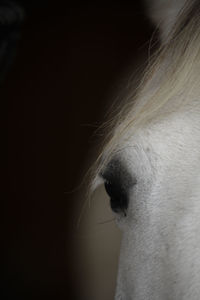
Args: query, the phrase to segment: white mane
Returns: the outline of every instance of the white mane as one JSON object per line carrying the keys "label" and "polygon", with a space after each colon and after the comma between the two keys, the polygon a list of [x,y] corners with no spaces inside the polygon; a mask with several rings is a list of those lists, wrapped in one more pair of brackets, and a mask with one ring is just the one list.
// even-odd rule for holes
{"label": "white mane", "polygon": [[[200,103],[199,99],[200,89],[200,23],[200,5],[198,1],[193,4],[194,1],[188,1],[186,7],[182,8],[180,12],[174,15],[178,15],[178,21],[170,23],[172,27],[167,42],[153,55],[151,65],[147,70],[141,85],[138,89],[137,96],[122,108],[119,114],[115,118],[115,125],[112,136],[99,157],[98,163],[97,174],[100,170],[106,164],[115,153],[115,151],[120,151],[120,144],[124,137],[128,138],[129,134],[133,136],[133,131],[151,122],[155,122],[175,111],[182,109],[188,109],[195,106],[197,113],[200,109]],[[162,34],[166,35],[168,31]],[[182,3],[186,2],[182,0]]]}

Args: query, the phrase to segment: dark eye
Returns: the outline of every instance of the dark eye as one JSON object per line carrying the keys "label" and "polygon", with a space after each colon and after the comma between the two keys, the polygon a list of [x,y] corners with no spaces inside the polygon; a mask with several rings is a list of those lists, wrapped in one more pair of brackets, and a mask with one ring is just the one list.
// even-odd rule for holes
{"label": "dark eye", "polygon": [[106,180],[104,184],[106,192],[110,198],[110,204],[113,211],[117,213],[122,212],[126,215],[126,211],[128,207],[128,200],[126,192],[123,188],[119,183],[115,182],[108,181]]}
{"label": "dark eye", "polygon": [[129,172],[126,167],[119,159],[115,158],[116,159],[113,159],[108,163],[106,167],[100,174],[104,181],[105,189],[107,193],[110,198],[110,204],[113,211],[117,213],[123,213],[125,217],[127,212],[129,201],[129,192],[132,187],[136,184],[136,180]]}

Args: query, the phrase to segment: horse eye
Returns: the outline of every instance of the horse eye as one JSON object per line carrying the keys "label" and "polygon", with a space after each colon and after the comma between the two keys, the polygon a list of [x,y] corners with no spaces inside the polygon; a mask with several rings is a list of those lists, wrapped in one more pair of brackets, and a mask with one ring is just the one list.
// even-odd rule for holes
{"label": "horse eye", "polygon": [[128,202],[127,195],[124,189],[118,184],[114,182],[108,181],[106,180],[104,184],[106,192],[110,198],[110,202],[111,208],[114,212],[118,213],[123,212],[125,216],[126,215],[126,211],[128,207]]}

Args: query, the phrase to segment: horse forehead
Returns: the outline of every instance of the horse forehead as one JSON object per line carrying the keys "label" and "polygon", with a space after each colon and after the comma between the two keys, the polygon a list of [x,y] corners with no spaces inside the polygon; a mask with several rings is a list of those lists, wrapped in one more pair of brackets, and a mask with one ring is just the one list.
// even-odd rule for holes
{"label": "horse forehead", "polygon": [[150,124],[144,128],[141,128],[134,132],[129,139],[126,139],[126,145],[122,147],[121,155],[127,167],[132,172],[133,172],[143,180],[144,174],[146,179],[154,176],[154,173],[169,172],[174,172],[180,175],[188,170],[195,169],[189,173],[194,174],[200,168],[200,116],[197,117],[193,115],[174,113],[173,115],[159,122]]}
{"label": "horse forehead", "polygon": [[[145,153],[153,151],[158,152],[167,150],[168,151],[175,151],[176,148],[178,148],[179,152],[183,152],[191,149],[200,151],[199,143],[200,141],[200,114],[190,113],[174,113],[166,118],[156,122],[152,122],[144,127],[136,130],[127,142],[127,151],[138,153],[138,150],[144,149]],[[180,148],[181,145],[184,148]],[[132,145],[132,147],[129,146]],[[170,147],[170,149],[167,148]]]}

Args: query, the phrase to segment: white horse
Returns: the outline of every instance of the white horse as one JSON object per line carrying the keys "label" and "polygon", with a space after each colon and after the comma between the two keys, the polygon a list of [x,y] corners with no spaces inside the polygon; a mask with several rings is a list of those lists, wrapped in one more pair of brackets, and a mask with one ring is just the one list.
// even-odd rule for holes
{"label": "white horse", "polygon": [[162,46],[143,80],[142,86],[135,101],[126,105],[125,109],[121,112],[111,138],[102,153],[94,182],[94,187],[101,183],[105,183],[105,188],[110,198],[111,206],[116,217],[116,221],[123,233],[120,256],[118,276],[115,299],[127,300],[131,299],[140,300],[200,300],[200,294],[200,0],[165,0],[158,2],[149,0],[153,6],[149,5],[152,18],[160,26],[162,41]]}

